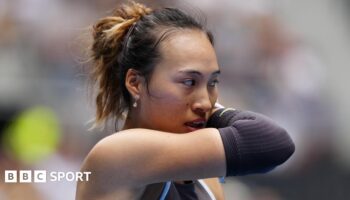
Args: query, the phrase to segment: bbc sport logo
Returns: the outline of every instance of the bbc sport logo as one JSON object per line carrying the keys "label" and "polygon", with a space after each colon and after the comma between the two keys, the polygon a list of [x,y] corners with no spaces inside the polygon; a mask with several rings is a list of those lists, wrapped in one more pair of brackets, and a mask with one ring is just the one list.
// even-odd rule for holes
{"label": "bbc sport logo", "polygon": [[6,170],[4,171],[5,183],[33,183],[31,182],[38,183],[54,182],[63,181],[89,181],[90,176],[92,172],[76,172],[68,171],[70,172],[54,171],[48,172],[45,170]]}

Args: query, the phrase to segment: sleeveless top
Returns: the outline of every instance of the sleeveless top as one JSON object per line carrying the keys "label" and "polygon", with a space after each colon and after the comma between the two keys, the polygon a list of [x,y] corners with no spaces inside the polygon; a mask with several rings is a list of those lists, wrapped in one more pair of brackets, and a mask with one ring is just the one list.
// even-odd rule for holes
{"label": "sleeveless top", "polygon": [[[191,183],[184,184],[180,184],[175,182],[169,181],[165,183],[153,184],[148,186],[141,199],[144,200],[217,200],[209,188],[203,180],[196,180]],[[157,194],[153,191],[160,191],[162,192]]]}

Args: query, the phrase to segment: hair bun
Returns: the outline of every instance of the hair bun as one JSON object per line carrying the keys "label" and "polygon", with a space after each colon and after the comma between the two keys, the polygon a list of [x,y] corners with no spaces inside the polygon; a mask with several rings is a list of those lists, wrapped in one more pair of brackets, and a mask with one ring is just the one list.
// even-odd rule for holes
{"label": "hair bun", "polygon": [[100,19],[93,27],[93,33],[94,43],[92,49],[95,53],[96,56],[101,56],[106,52],[99,52],[103,49],[108,53],[110,49],[114,49],[118,52],[120,47],[120,43],[126,34],[128,29],[130,28],[132,24],[139,20],[143,16],[148,14],[153,10],[139,3],[131,2],[130,4],[124,5],[117,9],[113,11],[113,15]]}
{"label": "hair bun", "polygon": [[131,2],[131,5],[123,5],[118,9],[114,10],[113,14],[114,16],[118,16],[124,19],[135,19],[135,21],[139,19],[143,16],[149,14],[152,10],[144,5],[135,2]]}

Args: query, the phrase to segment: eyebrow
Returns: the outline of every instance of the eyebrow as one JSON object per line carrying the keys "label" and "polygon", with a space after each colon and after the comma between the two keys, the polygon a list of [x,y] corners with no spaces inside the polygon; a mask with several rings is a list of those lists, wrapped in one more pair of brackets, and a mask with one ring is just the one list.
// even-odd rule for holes
{"label": "eyebrow", "polygon": [[[179,73],[183,73],[187,74],[196,75],[202,76],[204,75],[200,72],[196,70],[180,70]],[[215,71],[210,75],[217,75],[221,73],[221,71],[219,70]]]}

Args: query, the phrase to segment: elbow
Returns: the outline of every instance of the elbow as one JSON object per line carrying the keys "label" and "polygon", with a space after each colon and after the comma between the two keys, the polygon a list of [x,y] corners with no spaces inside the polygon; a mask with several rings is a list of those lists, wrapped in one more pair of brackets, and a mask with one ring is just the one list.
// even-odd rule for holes
{"label": "elbow", "polygon": [[265,153],[257,154],[260,155],[256,159],[259,164],[256,165],[258,169],[254,172],[261,173],[265,173],[270,171],[281,165],[291,158],[295,151],[295,145],[293,141],[286,130],[282,128],[280,128],[274,133],[276,134],[272,134],[274,138],[269,143],[264,145],[261,150]]}
{"label": "elbow", "polygon": [[280,156],[279,155],[279,160],[278,164],[281,164],[285,162],[294,154],[295,150],[295,145],[293,141],[288,133],[285,129],[282,129],[280,133],[279,134],[280,139],[278,140],[282,141],[280,143],[280,148],[279,152]]}
{"label": "elbow", "polygon": [[295,150],[295,144],[286,130],[280,127],[279,127],[278,131],[276,131],[274,135],[273,133],[274,138],[270,144],[265,147],[266,148],[266,152],[263,156],[267,166],[269,166],[267,171],[269,171],[284,163],[294,154]]}

